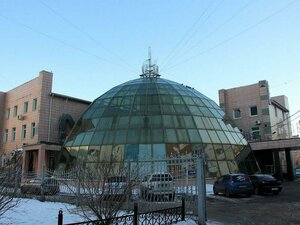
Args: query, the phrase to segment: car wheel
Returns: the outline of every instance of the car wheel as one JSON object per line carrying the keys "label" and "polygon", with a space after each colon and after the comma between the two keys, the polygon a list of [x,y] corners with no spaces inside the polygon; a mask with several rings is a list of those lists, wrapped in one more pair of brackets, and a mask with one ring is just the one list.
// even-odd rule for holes
{"label": "car wheel", "polygon": [[214,186],[213,191],[214,195],[218,195],[218,193],[215,189],[215,188]]}
{"label": "car wheel", "polygon": [[231,197],[231,193],[229,189],[226,189],[225,192],[225,196],[227,197]]}
{"label": "car wheel", "polygon": [[254,190],[255,195],[259,195],[260,193],[259,189],[256,187]]}

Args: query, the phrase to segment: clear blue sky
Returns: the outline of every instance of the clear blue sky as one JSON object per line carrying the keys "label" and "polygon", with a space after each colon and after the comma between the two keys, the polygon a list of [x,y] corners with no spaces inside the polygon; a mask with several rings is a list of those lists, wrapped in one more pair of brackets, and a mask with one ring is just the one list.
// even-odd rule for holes
{"label": "clear blue sky", "polygon": [[0,91],[7,91],[37,76],[39,71],[44,70],[52,71],[54,75],[53,91],[59,93],[89,100],[93,100],[111,88],[126,81],[140,77],[142,63],[147,59],[148,46],[152,47],[152,57],[160,67],[162,77],[193,87],[218,103],[218,90],[256,83],[260,80],[269,80],[271,96],[286,95],[289,99],[291,114],[299,110],[300,58],[300,1],[288,0],[127,0],[76,1],[66,0],[40,0],[0,0]]}

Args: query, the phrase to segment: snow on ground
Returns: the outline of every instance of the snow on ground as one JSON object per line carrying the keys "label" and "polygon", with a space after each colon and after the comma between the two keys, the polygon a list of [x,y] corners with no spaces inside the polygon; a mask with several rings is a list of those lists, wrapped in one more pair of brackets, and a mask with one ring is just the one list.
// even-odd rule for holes
{"label": "snow on ground", "polygon": [[[70,213],[76,206],[70,204],[53,202],[43,202],[33,199],[22,199],[19,205],[15,208],[8,212],[0,218],[0,224],[11,225],[52,225],[57,224],[58,213],[61,208],[63,210],[64,220],[63,218],[64,223],[80,222],[84,220],[79,215]],[[188,219],[187,221],[183,221],[176,224],[183,225],[194,225],[198,223]],[[207,184],[206,187],[207,195],[211,195],[213,193],[212,189],[212,185]],[[221,223],[210,221],[207,222],[208,225],[221,225]]]}

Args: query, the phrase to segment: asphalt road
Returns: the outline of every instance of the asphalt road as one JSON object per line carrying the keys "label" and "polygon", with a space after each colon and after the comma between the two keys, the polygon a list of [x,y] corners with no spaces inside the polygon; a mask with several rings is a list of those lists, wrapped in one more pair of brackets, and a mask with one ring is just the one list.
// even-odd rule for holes
{"label": "asphalt road", "polygon": [[210,222],[216,222],[216,224],[241,225],[252,225],[256,224],[267,225],[300,225],[300,179],[290,182],[284,182],[282,191],[278,196],[270,195],[254,195],[250,198],[242,196],[227,198],[224,196],[209,196],[207,200],[207,217]]}

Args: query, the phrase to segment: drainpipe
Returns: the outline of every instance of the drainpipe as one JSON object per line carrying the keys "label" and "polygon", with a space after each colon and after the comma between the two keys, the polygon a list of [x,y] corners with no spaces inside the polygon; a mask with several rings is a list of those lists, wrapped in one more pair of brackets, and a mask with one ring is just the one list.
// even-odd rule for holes
{"label": "drainpipe", "polygon": [[50,142],[51,128],[52,113],[53,98],[53,96],[51,93],[50,97],[51,95],[50,104],[50,109],[48,123],[48,134],[47,141]]}

